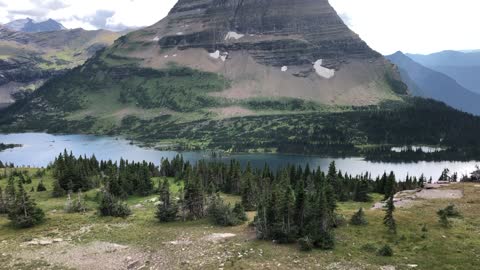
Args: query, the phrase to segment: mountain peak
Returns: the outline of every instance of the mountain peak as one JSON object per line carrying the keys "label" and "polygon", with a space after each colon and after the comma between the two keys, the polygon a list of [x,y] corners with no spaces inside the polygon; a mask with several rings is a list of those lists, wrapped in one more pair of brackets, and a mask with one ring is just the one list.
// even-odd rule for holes
{"label": "mountain peak", "polygon": [[4,25],[11,30],[19,32],[27,32],[29,33],[46,32],[63,30],[67,29],[63,25],[56,21],[51,18],[45,21],[36,23],[33,19],[26,17],[28,18],[13,21]]}

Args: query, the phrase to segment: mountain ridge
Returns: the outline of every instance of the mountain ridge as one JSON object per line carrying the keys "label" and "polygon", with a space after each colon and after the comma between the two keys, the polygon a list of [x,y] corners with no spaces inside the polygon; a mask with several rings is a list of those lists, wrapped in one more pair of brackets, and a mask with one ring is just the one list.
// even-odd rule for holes
{"label": "mountain ridge", "polygon": [[399,67],[402,77],[404,80],[415,95],[427,98],[432,98],[436,100],[441,101],[457,109],[477,115],[480,115],[480,95],[477,94],[461,86],[453,79],[442,73],[430,69],[416,62],[401,52],[398,52],[394,54],[386,57],[389,59]]}
{"label": "mountain ridge", "polygon": [[62,24],[52,19],[51,18],[45,21],[40,22],[36,22],[30,18],[25,19],[15,20],[6,24],[5,23],[5,27],[13,31],[17,31],[30,33],[47,32],[63,30],[67,30]]}

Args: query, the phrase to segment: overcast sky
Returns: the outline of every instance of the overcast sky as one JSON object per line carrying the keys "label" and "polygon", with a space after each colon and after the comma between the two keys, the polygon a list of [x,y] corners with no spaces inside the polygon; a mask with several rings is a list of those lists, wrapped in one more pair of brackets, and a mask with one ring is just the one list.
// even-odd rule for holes
{"label": "overcast sky", "polygon": [[[455,50],[480,49],[480,1],[474,0],[330,0],[331,4],[335,7],[346,23],[366,41],[374,49],[384,54],[389,54],[399,50],[411,53],[430,53],[450,49]],[[166,15],[177,0],[0,0],[0,23],[6,23],[12,20],[29,17],[38,21],[52,18],[59,21],[67,28],[77,28],[92,29],[103,28],[113,30],[120,30],[130,27],[138,27],[150,25],[158,21]]]}

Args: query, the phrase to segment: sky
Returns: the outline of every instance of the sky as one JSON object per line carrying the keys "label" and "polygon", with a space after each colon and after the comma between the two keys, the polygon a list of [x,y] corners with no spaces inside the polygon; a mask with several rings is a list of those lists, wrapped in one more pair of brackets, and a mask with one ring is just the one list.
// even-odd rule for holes
{"label": "sky", "polygon": [[[480,23],[480,1],[475,0],[329,0],[350,28],[358,34],[374,49],[384,54],[390,54],[400,50],[404,52],[425,54],[446,50],[461,50],[480,49],[480,31],[478,27]],[[121,30],[151,25],[163,18],[177,0],[0,0],[0,23],[6,23],[12,20],[29,17],[37,21],[41,21],[51,18],[60,22],[67,28],[83,28],[89,30],[101,28],[112,30]]]}

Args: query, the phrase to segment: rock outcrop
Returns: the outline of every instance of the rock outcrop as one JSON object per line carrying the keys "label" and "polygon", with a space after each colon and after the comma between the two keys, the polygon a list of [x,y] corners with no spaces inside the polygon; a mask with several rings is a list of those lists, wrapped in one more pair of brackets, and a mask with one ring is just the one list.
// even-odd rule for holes
{"label": "rock outcrop", "polygon": [[197,69],[221,74],[233,82],[231,88],[217,95],[225,98],[282,97],[309,99],[325,104],[354,105],[364,105],[375,104],[387,99],[394,99],[396,94],[406,94],[405,89],[396,89],[389,82],[401,80],[398,73],[386,59],[367,45],[360,37],[348,28],[326,0],[179,0],[167,17],[156,24],[128,35],[117,42],[109,53],[116,57],[130,57],[143,60],[143,67],[161,69],[171,62]]}

